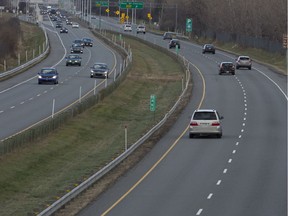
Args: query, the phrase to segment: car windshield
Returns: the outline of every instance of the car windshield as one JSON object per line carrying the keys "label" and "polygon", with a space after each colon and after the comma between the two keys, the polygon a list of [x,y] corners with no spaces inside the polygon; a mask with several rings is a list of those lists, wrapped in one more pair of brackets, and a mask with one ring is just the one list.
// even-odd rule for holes
{"label": "car windshield", "polygon": [[107,69],[108,68],[107,65],[103,64],[94,64],[93,67],[95,69]]}
{"label": "car windshield", "polygon": [[196,112],[193,117],[194,120],[217,120],[216,114],[213,112]]}
{"label": "car windshield", "polygon": [[74,48],[81,48],[82,47],[81,44],[77,43],[76,43],[71,46]]}
{"label": "car windshield", "polygon": [[213,45],[206,45],[206,48],[213,48]]}
{"label": "car windshield", "polygon": [[93,41],[92,40],[88,38],[84,38],[83,41],[89,42]]}
{"label": "car windshield", "polygon": [[55,71],[56,70],[52,69],[46,68],[48,69],[42,69],[41,72],[43,74],[55,73]]}
{"label": "car windshield", "polygon": [[78,59],[78,56],[74,55],[71,55],[67,57],[70,59]]}

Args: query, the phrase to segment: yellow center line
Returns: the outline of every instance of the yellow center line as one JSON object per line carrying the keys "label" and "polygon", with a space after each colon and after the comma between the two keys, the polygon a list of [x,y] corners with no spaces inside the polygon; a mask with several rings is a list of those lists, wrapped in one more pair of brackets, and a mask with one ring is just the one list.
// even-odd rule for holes
{"label": "yellow center line", "polygon": [[[180,135],[174,142],[170,147],[160,158],[142,177],[124,194],[110,207],[103,213],[102,212],[101,216],[105,216],[126,197],[145,179],[158,165],[171,151],[178,143],[181,138],[182,138],[189,128],[189,124],[185,129]],[[202,81],[203,89],[202,96],[198,106],[198,110],[201,107],[205,97],[206,89],[205,79],[204,79],[203,75],[197,66],[196,66],[190,62],[189,62],[197,71],[201,77]]]}

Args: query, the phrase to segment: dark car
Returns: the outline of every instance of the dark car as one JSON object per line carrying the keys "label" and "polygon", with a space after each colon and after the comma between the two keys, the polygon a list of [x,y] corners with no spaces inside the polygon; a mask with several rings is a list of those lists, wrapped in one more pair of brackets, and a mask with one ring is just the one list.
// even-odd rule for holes
{"label": "dark car", "polygon": [[176,48],[177,45],[180,50],[180,41],[177,39],[172,39],[171,41],[170,39],[169,45],[169,49],[174,48]]}
{"label": "dark car", "polygon": [[171,32],[165,32],[163,35],[163,40],[167,40],[166,39],[170,40],[174,38],[175,36],[175,34]]}
{"label": "dark car", "polygon": [[56,26],[54,27],[58,28],[62,28],[63,24],[62,26],[62,23],[56,23]]}
{"label": "dark car", "polygon": [[73,41],[73,44],[80,44],[84,49],[85,46],[83,40],[79,39],[77,39]]}
{"label": "dark car", "polygon": [[76,65],[81,66],[81,62],[82,58],[77,54],[71,54],[67,56],[66,59],[66,66],[72,65]]}
{"label": "dark car", "polygon": [[38,84],[47,83],[51,83],[58,84],[58,73],[56,69],[51,67],[52,68],[48,67],[50,68],[46,67],[48,68],[42,68],[40,72],[38,74]]}
{"label": "dark car", "polygon": [[235,67],[233,63],[231,62],[221,62],[219,66],[219,75],[226,74],[230,74],[235,75]]}
{"label": "dark car", "polygon": [[109,73],[109,69],[107,64],[105,63],[96,63],[91,67],[90,76],[91,78],[96,77],[103,77],[108,79]]}
{"label": "dark car", "polygon": [[206,53],[210,53],[215,54],[215,49],[214,45],[210,44],[205,44],[202,49],[202,53],[205,54]]}
{"label": "dark car", "polygon": [[62,27],[60,30],[60,33],[68,33],[68,29],[66,27]]}
{"label": "dark car", "polygon": [[93,40],[90,38],[83,38],[82,41],[84,44],[84,46],[88,46],[92,47],[93,45]]}
{"label": "dark car", "polygon": [[81,44],[73,44],[71,47],[71,51],[69,52],[74,53],[79,53],[83,54],[83,46],[82,48]]}

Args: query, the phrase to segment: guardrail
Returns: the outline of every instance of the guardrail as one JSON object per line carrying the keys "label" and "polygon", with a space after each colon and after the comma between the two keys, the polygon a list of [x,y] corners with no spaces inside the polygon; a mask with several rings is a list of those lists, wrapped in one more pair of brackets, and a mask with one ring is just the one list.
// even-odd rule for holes
{"label": "guardrail", "polygon": [[44,25],[39,26],[41,27],[45,35],[45,44],[46,50],[41,54],[35,58],[17,67],[5,72],[1,73],[0,74],[0,79],[2,79],[16,74],[20,71],[30,66],[39,61],[45,56],[47,55],[50,49],[49,43],[46,30],[45,29],[43,26]]}
{"label": "guardrail", "polygon": [[[184,56],[177,55],[176,53],[178,61],[183,60],[182,64],[183,64],[185,68],[186,84],[181,94],[178,99],[174,105],[166,114],[163,119],[159,122],[143,136],[135,143],[132,145],[119,156],[104,167],[89,178],[76,187],[68,193],[52,204],[47,208],[37,215],[39,216],[46,216],[54,214],[58,210],[60,209],[77,196],[91,186],[98,180],[110,171],[120,163],[139,147],[142,144],[156,131],[163,125],[175,110],[187,91],[190,80],[189,62],[185,60]],[[145,42],[151,44],[149,45],[156,46],[149,42],[145,41]]]}

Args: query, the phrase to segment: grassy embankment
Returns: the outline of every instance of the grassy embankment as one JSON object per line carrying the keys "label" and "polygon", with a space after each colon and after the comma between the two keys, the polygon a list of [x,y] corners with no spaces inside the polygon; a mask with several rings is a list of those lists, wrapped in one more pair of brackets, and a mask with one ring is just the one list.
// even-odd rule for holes
{"label": "grassy embankment", "polygon": [[[33,57],[33,51],[34,53],[34,57],[38,56],[39,54],[39,46],[40,48],[40,55],[43,51],[43,43],[45,43],[45,36],[43,32],[37,25],[24,22],[20,22],[20,27],[21,33],[20,38],[18,38],[17,50],[13,51],[15,55],[12,55],[8,54],[6,58],[1,60],[0,65],[0,72],[4,72],[4,60],[6,61],[6,70],[8,70],[18,66],[18,55],[20,52],[20,63],[22,64],[32,59]],[[8,18],[13,16],[11,14],[3,13],[3,17],[2,18],[7,20]],[[0,27],[1,31],[6,32],[12,32],[15,30],[11,29],[4,29]],[[9,28],[11,27],[7,26],[4,28]],[[26,57],[26,53],[27,55],[27,60]]]}
{"label": "grassy embankment", "polygon": [[1,158],[0,174],[0,215],[24,215],[29,212],[41,210],[81,182],[124,150],[124,124],[128,129],[128,143],[132,144],[155,123],[153,114],[149,109],[150,94],[155,94],[157,98],[156,120],[160,119],[175,102],[180,94],[182,86],[181,81],[183,75],[181,66],[170,57],[141,43],[127,38],[126,42],[131,46],[133,53],[133,65],[126,79],[115,92],[94,107],[67,123],[67,125],[52,133],[46,139],[30,144],[29,146]]}

